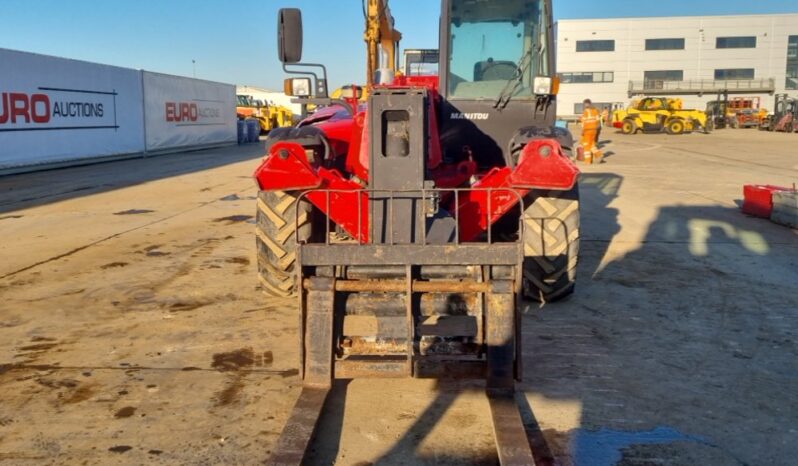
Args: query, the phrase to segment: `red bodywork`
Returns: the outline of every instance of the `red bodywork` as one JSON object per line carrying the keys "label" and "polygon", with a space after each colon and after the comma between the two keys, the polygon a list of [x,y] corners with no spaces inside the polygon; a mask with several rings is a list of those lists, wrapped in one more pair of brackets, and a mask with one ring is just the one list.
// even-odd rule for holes
{"label": "red bodywork", "polygon": [[[299,125],[315,125],[325,133],[336,157],[345,157],[345,174],[331,168],[332,163],[310,163],[302,146],[291,142],[280,142],[274,145],[254,174],[260,189],[272,191],[305,191],[305,197],[333,221],[362,243],[368,242],[368,194],[367,189],[369,165],[367,119],[367,108],[361,105],[352,118],[340,107],[331,107],[320,110]],[[452,194],[442,199],[440,204],[459,219],[459,241],[475,241],[506,213],[512,209],[531,189],[554,190],[570,190],[575,184],[579,171],[563,152],[558,142],[553,139],[543,139],[530,141],[523,150],[516,167],[495,167],[479,174],[477,164],[469,158],[454,164],[443,163],[435,107],[429,110],[429,141],[427,166],[437,189],[467,188],[456,195]],[[390,87],[427,87],[431,94],[430,105],[436,106],[441,98],[437,91],[438,79],[433,76],[397,77],[397,83]]]}

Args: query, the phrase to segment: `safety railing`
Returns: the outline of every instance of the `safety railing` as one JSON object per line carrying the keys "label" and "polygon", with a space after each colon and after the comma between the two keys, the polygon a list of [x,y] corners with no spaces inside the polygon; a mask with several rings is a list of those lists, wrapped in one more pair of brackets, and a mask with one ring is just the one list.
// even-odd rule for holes
{"label": "safety railing", "polygon": [[771,78],[755,79],[720,80],[708,79],[684,80],[680,81],[656,80],[629,81],[628,91],[629,97],[641,94],[655,95],[660,94],[716,94],[721,92],[738,93],[775,93],[775,79]]}

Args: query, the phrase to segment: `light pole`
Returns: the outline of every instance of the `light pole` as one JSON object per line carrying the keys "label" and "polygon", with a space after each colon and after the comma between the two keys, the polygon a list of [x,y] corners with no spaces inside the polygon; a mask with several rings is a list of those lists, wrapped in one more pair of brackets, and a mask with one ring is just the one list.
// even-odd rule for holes
{"label": "light pole", "polygon": [[195,79],[196,77],[196,62],[193,58],[192,60],[193,76]]}

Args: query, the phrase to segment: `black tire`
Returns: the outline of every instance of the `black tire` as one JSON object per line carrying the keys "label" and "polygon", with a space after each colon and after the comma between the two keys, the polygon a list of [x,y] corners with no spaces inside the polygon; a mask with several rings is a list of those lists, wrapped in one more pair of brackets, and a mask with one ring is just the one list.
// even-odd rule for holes
{"label": "black tire", "polygon": [[580,228],[579,195],[578,186],[574,186],[570,191],[549,191],[533,190],[527,197],[525,202],[526,208],[524,215],[524,246],[525,256],[523,270],[523,292],[525,297],[543,302],[550,302],[566,297],[574,291],[579,250]]}
{"label": "black tire", "polygon": [[637,125],[635,121],[631,119],[625,119],[622,123],[621,130],[623,134],[632,134],[636,133],[638,129]]}
{"label": "black tire", "polygon": [[683,134],[685,130],[685,126],[684,121],[679,119],[675,119],[668,122],[666,126],[666,133],[673,135],[679,135]]}
{"label": "black tire", "polygon": [[256,240],[259,280],[263,291],[266,295],[274,297],[290,297],[296,293],[296,273],[295,269],[297,240],[304,241],[311,237],[312,229],[312,205],[305,200],[298,201],[295,193],[276,191],[262,191],[258,193],[256,219]]}

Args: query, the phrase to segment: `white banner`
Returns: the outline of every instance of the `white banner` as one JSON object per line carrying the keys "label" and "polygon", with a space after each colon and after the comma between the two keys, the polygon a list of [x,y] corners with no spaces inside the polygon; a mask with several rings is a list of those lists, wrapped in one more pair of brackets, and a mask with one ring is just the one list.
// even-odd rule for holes
{"label": "white banner", "polygon": [[141,73],[134,70],[9,50],[0,48],[0,169],[53,162],[143,152],[144,145]]}
{"label": "white banner", "polygon": [[235,108],[236,102],[235,86],[143,71],[143,75],[146,124],[146,146],[148,151],[221,143],[235,143],[237,139],[236,118]]}

